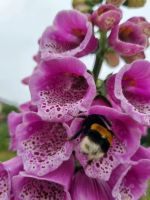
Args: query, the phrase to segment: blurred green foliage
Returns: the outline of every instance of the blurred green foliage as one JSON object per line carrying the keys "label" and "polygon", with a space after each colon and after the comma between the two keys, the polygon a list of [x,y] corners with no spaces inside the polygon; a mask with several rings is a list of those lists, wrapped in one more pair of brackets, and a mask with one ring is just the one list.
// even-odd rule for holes
{"label": "blurred green foliage", "polygon": [[146,132],[148,132],[146,136],[144,136],[141,140],[141,144],[146,147],[150,147],[150,129],[148,129],[148,131]]}
{"label": "blurred green foliage", "polygon": [[140,200],[150,200],[150,184],[149,182],[148,192],[147,190],[147,195]]}
{"label": "blurred green foliage", "polygon": [[9,137],[7,123],[7,118],[8,114],[12,111],[17,111],[17,108],[14,106],[3,103],[0,102],[0,161],[4,161],[9,159],[13,157],[14,155],[15,157],[15,153],[10,151],[9,150]]}

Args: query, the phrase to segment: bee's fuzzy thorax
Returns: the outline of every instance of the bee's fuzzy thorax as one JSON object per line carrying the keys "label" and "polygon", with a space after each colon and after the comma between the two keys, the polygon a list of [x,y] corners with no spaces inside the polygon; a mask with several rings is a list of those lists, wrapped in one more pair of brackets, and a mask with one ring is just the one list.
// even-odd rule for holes
{"label": "bee's fuzzy thorax", "polygon": [[104,156],[104,153],[101,148],[100,145],[99,145],[94,142],[87,136],[85,136],[82,140],[80,144],[81,150],[82,152],[88,155],[88,158],[89,160],[98,159]]}

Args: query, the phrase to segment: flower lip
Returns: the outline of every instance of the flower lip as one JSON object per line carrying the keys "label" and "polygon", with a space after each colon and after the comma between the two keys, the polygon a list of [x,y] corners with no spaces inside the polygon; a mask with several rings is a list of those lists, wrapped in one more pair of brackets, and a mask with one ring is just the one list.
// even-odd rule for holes
{"label": "flower lip", "polygon": [[44,119],[50,121],[69,121],[72,117],[77,115],[81,111],[87,111],[94,98],[96,94],[96,87],[93,79],[91,75],[86,71],[86,67],[82,62],[75,58],[71,57],[64,58],[51,59],[40,63],[39,67],[33,74],[30,79],[29,85],[33,103],[35,103],[38,107],[38,114]]}
{"label": "flower lip", "polygon": [[20,157],[15,157],[11,159],[2,163],[0,163],[0,199],[10,200],[11,199],[12,191],[12,177],[18,174],[20,170],[24,169],[23,168],[22,163],[22,161]]}
{"label": "flower lip", "polygon": [[2,164],[0,164],[0,184],[1,182],[0,187],[0,199],[4,199],[9,200],[10,198],[11,184],[9,179],[10,179],[8,172],[7,172]]}
{"label": "flower lip", "polygon": [[69,129],[67,125],[55,122],[48,122],[44,121],[35,113],[26,113],[23,117],[23,121],[22,123],[17,130],[17,138],[18,154],[22,157],[24,168],[28,173],[40,176],[43,176],[48,173],[55,170],[56,169],[62,164],[62,162],[69,159],[71,155],[72,151],[72,144],[68,141],[67,140]]}
{"label": "flower lip", "polygon": [[19,175],[14,177],[13,180],[13,189],[15,197],[16,198],[23,195],[24,197],[20,198],[30,200],[32,195],[32,199],[35,194],[39,197],[35,197],[39,199],[43,198],[47,199],[51,198],[63,200],[71,200],[70,195],[68,191],[70,187],[71,180],[74,172],[74,161],[72,157],[67,161],[63,162],[63,164],[58,168],[54,171],[46,175],[41,177],[37,177],[37,175],[26,174],[28,173],[24,171],[23,171],[19,173]]}
{"label": "flower lip", "polygon": [[49,182],[45,180],[39,180],[36,176],[36,178],[31,177],[24,174],[21,174],[13,178],[13,181],[16,188],[17,185],[17,190],[15,187],[14,189],[15,197],[22,200],[26,199],[27,200],[31,199],[31,197],[34,197],[40,199],[45,198],[43,199],[48,199],[52,198],[60,200],[71,200],[69,192],[63,188],[63,186],[58,184],[54,182]]}

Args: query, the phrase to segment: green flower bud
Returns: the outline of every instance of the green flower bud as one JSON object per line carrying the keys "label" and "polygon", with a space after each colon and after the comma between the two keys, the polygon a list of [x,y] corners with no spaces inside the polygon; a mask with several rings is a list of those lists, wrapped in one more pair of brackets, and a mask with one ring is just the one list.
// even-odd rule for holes
{"label": "green flower bud", "polygon": [[79,4],[75,6],[72,7],[75,9],[83,13],[90,13],[91,11],[91,7],[85,4]]}
{"label": "green flower bud", "polygon": [[72,3],[73,7],[75,7],[81,4],[85,4],[86,2],[86,0],[73,0]]}
{"label": "green flower bud", "polygon": [[106,3],[110,3],[116,6],[120,6],[121,4],[125,3],[126,0],[106,0]]}
{"label": "green flower bud", "polygon": [[143,7],[145,5],[146,1],[147,0],[127,0],[127,2],[125,4],[126,6],[131,7]]}

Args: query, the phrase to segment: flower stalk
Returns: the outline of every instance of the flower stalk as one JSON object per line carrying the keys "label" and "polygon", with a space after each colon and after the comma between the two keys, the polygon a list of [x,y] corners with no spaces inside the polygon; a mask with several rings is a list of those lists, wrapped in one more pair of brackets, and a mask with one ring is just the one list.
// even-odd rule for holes
{"label": "flower stalk", "polygon": [[100,32],[99,48],[96,54],[95,61],[93,69],[93,74],[95,82],[96,84],[97,82],[97,80],[101,70],[104,59],[104,56],[107,50],[107,33],[105,32]]}

